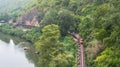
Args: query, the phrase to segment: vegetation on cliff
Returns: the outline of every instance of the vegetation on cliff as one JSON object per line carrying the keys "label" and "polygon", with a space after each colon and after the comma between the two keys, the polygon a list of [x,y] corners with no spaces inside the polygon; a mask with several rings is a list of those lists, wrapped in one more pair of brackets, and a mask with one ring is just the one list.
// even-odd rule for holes
{"label": "vegetation on cliff", "polygon": [[77,67],[77,61],[76,57],[77,47],[72,39],[67,33],[68,31],[72,31],[80,34],[83,38],[85,42],[84,44],[85,48],[86,56],[86,61],[87,67],[119,67],[120,65],[120,53],[119,55],[120,49],[120,35],[119,37],[120,31],[119,32],[120,26],[120,22],[119,24],[120,18],[120,1],[118,0],[36,0],[35,5],[36,6],[38,6],[39,13],[37,17],[40,23],[41,22],[42,23],[41,27],[25,32],[26,33],[22,36],[27,38],[25,39],[32,40],[32,42],[34,42],[35,49],[40,52],[38,64],[43,67]]}
{"label": "vegetation on cliff", "polygon": [[[120,19],[120,6],[120,1],[118,0],[88,0],[58,0],[37,0],[40,13],[39,12],[38,18],[40,19],[39,21],[43,23],[44,26],[52,24],[54,24],[58,25],[60,30],[61,36],[63,38],[67,36],[67,31],[73,31],[78,33],[85,39],[86,57],[87,61],[86,62],[88,67],[110,67],[108,66],[114,67],[118,67],[120,66],[118,63],[120,62],[119,59],[120,53],[119,55],[120,48],[119,43],[120,45],[120,36],[119,38],[120,31],[119,33],[120,25],[119,21]],[[93,54],[93,56],[90,56],[89,52]],[[87,50],[88,48],[89,50],[89,51]],[[70,47],[69,45],[68,47]],[[96,49],[96,53],[95,51]]]}

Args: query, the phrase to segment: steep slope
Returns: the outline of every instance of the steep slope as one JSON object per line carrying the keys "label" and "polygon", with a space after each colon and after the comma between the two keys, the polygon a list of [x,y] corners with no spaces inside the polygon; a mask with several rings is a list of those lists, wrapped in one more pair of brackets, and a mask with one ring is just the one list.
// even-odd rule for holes
{"label": "steep slope", "polygon": [[38,7],[34,6],[36,7],[31,8],[29,11],[22,15],[18,17],[18,19],[16,23],[16,26],[19,27],[29,27],[27,26],[31,27],[32,25],[32,27],[36,26],[40,26],[39,25],[37,18],[38,12]]}
{"label": "steep slope", "polygon": [[16,11],[21,11],[22,10],[28,5],[35,0],[0,0],[0,14],[7,13],[11,13],[15,11],[18,12]]}

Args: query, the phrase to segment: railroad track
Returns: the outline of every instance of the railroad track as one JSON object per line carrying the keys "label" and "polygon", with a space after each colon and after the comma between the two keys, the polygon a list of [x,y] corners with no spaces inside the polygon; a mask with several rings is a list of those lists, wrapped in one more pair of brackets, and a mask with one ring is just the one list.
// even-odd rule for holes
{"label": "railroad track", "polygon": [[77,57],[78,63],[78,67],[87,67],[85,63],[85,55],[84,50],[83,39],[77,34],[73,32],[74,33],[68,32],[69,34],[73,36],[74,41],[78,43],[78,50]]}

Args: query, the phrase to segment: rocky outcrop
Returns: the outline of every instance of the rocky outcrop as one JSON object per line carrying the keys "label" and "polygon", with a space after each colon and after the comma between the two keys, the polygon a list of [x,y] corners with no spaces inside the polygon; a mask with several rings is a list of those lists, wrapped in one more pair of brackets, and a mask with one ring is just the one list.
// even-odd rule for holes
{"label": "rocky outcrop", "polygon": [[26,13],[18,17],[18,19],[15,26],[20,27],[34,27],[39,26],[39,23],[37,19],[38,11],[38,7],[34,6],[36,7],[34,7],[31,9]]}

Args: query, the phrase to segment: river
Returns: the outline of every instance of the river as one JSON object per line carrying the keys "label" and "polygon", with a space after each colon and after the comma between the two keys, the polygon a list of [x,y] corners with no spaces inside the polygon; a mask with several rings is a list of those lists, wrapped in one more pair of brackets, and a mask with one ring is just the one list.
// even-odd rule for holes
{"label": "river", "polygon": [[[39,57],[38,56],[34,54],[34,50],[32,45],[28,42],[25,42],[24,40],[11,36],[10,36],[0,33],[0,67],[38,67],[35,65],[37,62],[37,58],[35,57]],[[24,50],[24,47],[27,47],[31,50]]]}

